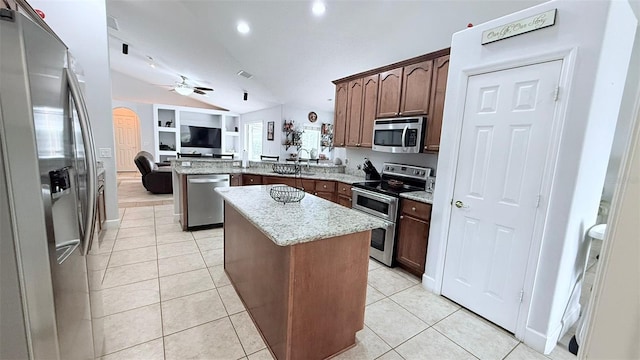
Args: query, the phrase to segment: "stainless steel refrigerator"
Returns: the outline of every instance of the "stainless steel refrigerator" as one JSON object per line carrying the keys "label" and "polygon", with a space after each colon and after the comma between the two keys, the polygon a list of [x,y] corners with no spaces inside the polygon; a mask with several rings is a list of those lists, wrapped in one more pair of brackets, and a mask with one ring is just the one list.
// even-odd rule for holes
{"label": "stainless steel refrigerator", "polygon": [[35,14],[31,8],[22,13],[7,9],[0,9],[0,287],[0,359],[94,359],[94,353],[86,255],[91,248],[95,228],[96,174],[94,147],[86,108],[76,75],[69,68],[73,63],[65,45]]}

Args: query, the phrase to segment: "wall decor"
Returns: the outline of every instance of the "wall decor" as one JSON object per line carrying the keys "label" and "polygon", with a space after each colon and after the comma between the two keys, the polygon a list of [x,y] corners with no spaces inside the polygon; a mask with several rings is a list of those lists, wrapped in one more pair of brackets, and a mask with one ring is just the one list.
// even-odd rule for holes
{"label": "wall decor", "polygon": [[527,18],[516,21],[494,28],[487,30],[482,33],[482,39],[481,44],[483,45],[508,38],[554,25],[556,16],[557,9],[553,9]]}
{"label": "wall decor", "polygon": [[317,120],[317,115],[316,113],[312,111],[313,112],[309,112],[308,116],[308,120],[312,123],[316,122]]}
{"label": "wall decor", "polygon": [[271,122],[267,122],[267,140],[269,141],[273,141],[274,139],[274,126],[275,122],[273,121],[269,121]]}

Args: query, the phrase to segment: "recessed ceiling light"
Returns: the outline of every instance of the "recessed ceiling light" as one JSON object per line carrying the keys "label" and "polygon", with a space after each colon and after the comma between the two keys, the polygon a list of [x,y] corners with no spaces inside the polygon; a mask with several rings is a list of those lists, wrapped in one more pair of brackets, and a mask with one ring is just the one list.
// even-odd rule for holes
{"label": "recessed ceiling light", "polygon": [[238,23],[237,27],[237,31],[242,34],[246,34],[250,32],[250,28],[248,24],[246,22],[242,21]]}
{"label": "recessed ceiling light", "polygon": [[319,1],[315,1],[313,4],[312,8],[312,12],[317,16],[320,16],[324,14],[326,10],[325,4],[323,2]]}

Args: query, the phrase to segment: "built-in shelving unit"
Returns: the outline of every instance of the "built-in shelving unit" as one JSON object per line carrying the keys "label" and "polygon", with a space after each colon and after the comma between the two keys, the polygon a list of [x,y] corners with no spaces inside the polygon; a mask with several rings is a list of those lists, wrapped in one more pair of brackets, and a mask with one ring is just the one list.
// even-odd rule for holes
{"label": "built-in shelving unit", "polygon": [[[154,114],[154,146],[155,152],[154,156],[156,161],[167,161],[172,158],[176,158],[177,154],[181,152],[180,129],[181,125],[189,126],[187,125],[206,127],[221,128],[221,147],[220,151],[215,150],[224,154],[234,153],[235,157],[239,158],[240,147],[239,124],[240,115],[232,113],[221,111],[168,105],[154,104],[153,108]],[[194,150],[204,154],[213,153],[214,149],[201,149]],[[194,151],[193,148],[189,148],[189,152]]]}

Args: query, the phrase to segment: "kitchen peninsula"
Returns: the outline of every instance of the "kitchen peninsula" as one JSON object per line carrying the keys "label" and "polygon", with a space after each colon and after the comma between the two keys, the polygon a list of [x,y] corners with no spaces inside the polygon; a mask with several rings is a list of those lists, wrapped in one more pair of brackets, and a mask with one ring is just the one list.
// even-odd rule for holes
{"label": "kitchen peninsula", "polygon": [[371,230],[383,226],[383,221],[309,194],[298,203],[280,204],[269,196],[271,185],[220,188],[216,190],[224,199],[224,267],[232,283],[275,358],[280,359],[326,359],[354,345],[356,332],[363,328]]}

